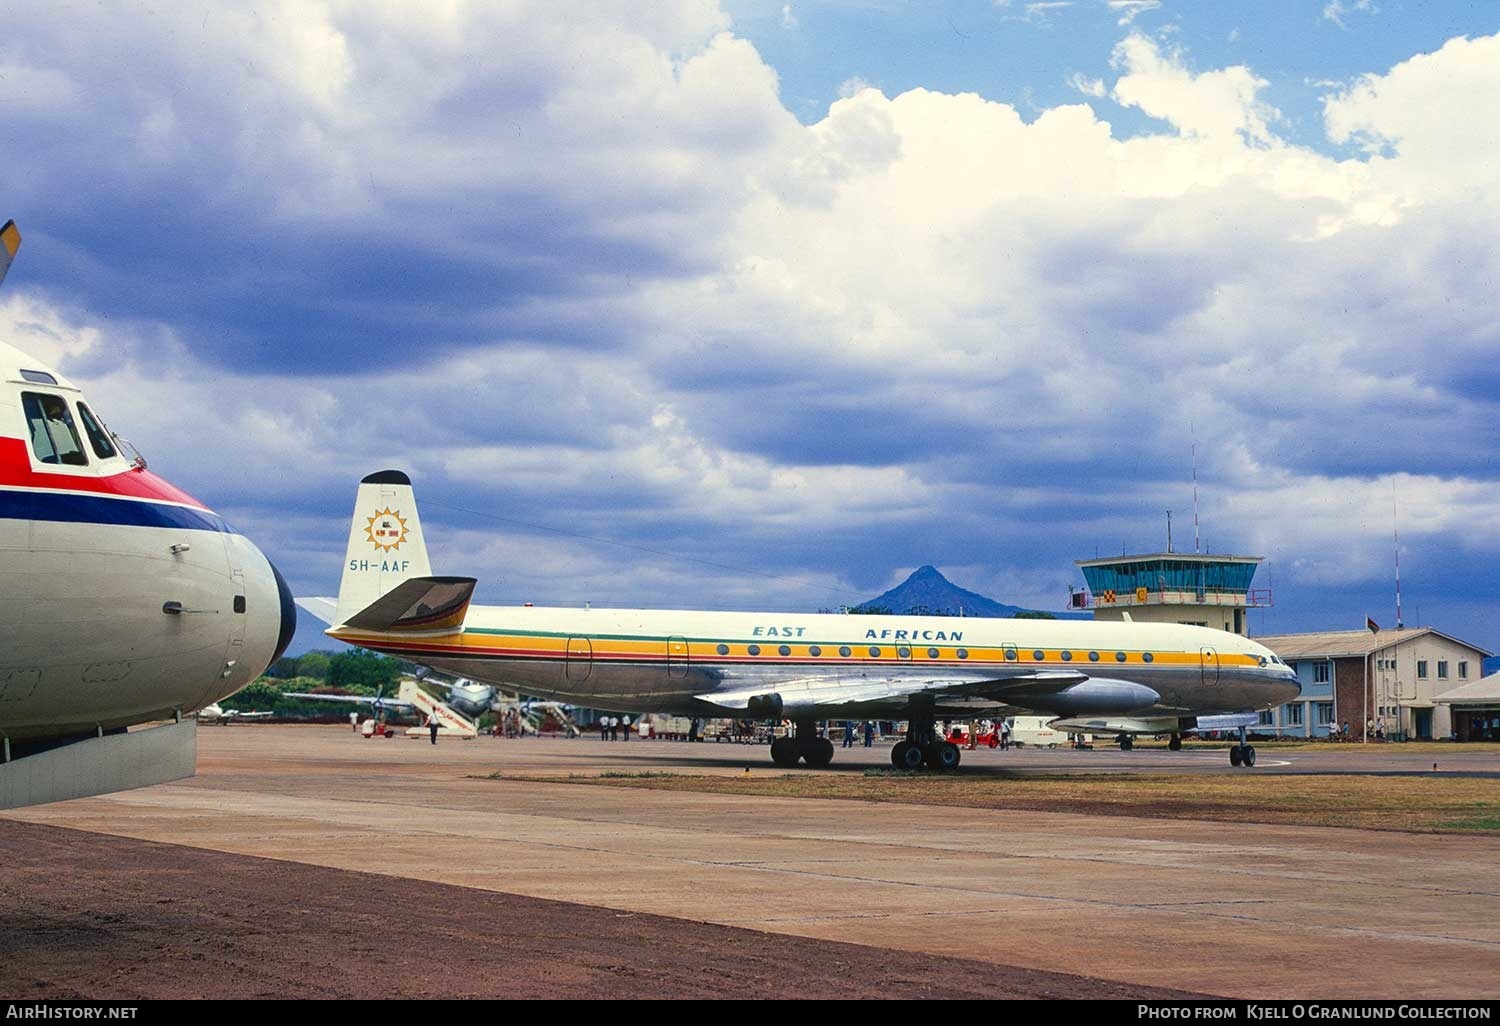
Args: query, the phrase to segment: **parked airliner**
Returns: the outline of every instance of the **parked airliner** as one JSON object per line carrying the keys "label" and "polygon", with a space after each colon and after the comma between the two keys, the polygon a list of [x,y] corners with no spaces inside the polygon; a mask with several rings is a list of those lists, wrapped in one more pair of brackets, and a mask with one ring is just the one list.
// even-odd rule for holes
{"label": "parked airliner", "polygon": [[[74,383],[30,355],[0,341],[0,721],[0,808],[100,793],[192,775],[196,750],[195,723],[182,718],[246,686],[285,650],[294,630],[296,610],[285,581],[259,550],[211,509],[148,470],[144,459],[112,432]],[[21,243],[13,221],[0,228],[0,281]],[[172,719],[174,727],[127,733],[130,725]]]}
{"label": "parked airliner", "polygon": [[1243,734],[1258,710],[1288,702],[1301,692],[1294,673],[1262,645],[1232,633],[1196,626],[1098,621],[477,606],[471,603],[475,577],[433,577],[408,475],[389,469],[366,477],[359,486],[338,599],[299,599],[301,605],[331,624],[328,636],[475,680],[582,705],[628,712],[662,712],[686,716],[791,719],[796,734],[773,742],[770,758],[779,766],[828,765],[835,752],[831,741],[817,735],[817,722],[834,718],[907,720],[908,732],[890,753],[897,768],[953,769],[961,752],[935,729],[937,720],[1028,714],[1076,717],[1131,717],[1191,730],[1200,716],[1233,714],[1240,722],[1240,742],[1230,754],[1234,765],[1254,765],[1254,751]]}

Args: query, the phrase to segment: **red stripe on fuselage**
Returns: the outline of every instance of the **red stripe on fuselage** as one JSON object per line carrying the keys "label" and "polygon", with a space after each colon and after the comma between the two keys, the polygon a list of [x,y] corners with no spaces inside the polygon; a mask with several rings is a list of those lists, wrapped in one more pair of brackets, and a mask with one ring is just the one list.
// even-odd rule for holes
{"label": "red stripe on fuselage", "polygon": [[206,510],[206,506],[195,498],[147,470],[134,468],[103,477],[37,471],[33,469],[25,440],[0,437],[0,486],[49,489],[145,499],[182,504]]}

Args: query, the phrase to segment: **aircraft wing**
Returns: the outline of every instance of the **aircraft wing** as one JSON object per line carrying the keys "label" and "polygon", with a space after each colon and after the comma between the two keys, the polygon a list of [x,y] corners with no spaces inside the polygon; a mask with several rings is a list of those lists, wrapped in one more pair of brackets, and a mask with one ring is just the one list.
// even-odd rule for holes
{"label": "aircraft wing", "polygon": [[971,675],[937,675],[926,679],[903,676],[852,680],[836,675],[815,676],[739,689],[696,695],[700,700],[728,708],[748,709],[752,698],[762,698],[771,693],[779,695],[784,708],[819,707],[880,702],[897,703],[919,694],[947,695],[990,699],[1011,704],[1026,705],[1025,698],[1052,695],[1087,682],[1087,675],[1079,673],[1037,671],[1005,678]]}
{"label": "aircraft wing", "polygon": [[414,708],[414,703],[398,698],[371,696],[343,695],[311,693],[283,693],[283,697],[360,704],[379,704],[382,708],[403,710]]}

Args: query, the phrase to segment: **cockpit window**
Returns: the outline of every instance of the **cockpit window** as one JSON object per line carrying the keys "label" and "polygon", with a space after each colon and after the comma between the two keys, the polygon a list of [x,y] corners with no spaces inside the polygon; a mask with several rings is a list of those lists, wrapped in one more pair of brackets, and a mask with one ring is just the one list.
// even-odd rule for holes
{"label": "cockpit window", "polygon": [[58,384],[56,378],[48,372],[22,369],[20,373],[23,380],[35,383],[54,385]]}
{"label": "cockpit window", "polygon": [[118,455],[108,432],[83,402],[78,402],[79,415],[95,454],[101,459],[107,459]]}
{"label": "cockpit window", "polygon": [[66,401],[59,396],[50,394],[22,393],[23,408],[32,437],[33,452],[41,462],[52,464],[87,465],[88,460],[81,443]]}

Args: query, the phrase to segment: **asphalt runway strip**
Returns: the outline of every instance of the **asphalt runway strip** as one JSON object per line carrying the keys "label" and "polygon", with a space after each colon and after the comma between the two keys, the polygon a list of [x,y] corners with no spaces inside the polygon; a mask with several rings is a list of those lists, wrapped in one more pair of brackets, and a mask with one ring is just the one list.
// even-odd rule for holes
{"label": "asphalt runway strip", "polygon": [[375,874],[354,872],[14,821],[0,821],[0,989],[8,999],[503,998],[1181,998],[1201,995],[979,961],[802,938]]}

